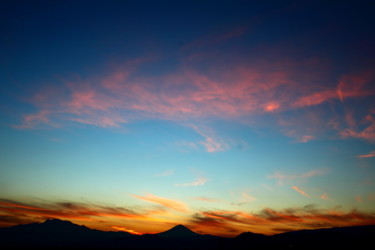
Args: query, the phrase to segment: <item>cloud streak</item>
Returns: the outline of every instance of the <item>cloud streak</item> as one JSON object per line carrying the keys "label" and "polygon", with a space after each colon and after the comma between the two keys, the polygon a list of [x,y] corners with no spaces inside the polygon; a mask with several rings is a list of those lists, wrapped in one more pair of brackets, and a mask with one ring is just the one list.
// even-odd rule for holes
{"label": "cloud streak", "polygon": [[366,213],[356,210],[347,211],[347,212],[334,209],[319,209],[312,205],[302,207],[277,210],[269,208],[265,208],[256,213],[251,213],[236,211],[221,210],[203,211],[195,214],[190,221],[193,227],[199,230],[203,230],[208,233],[213,232],[219,232],[224,236],[230,236],[238,234],[238,232],[249,231],[267,234],[272,234],[296,230],[307,229],[312,229],[344,226],[365,225],[370,225],[375,223],[375,213]]}
{"label": "cloud streak", "polygon": [[154,203],[159,204],[167,208],[181,212],[185,212],[188,210],[187,206],[183,203],[179,201],[169,199],[156,196],[152,194],[148,194],[144,196],[135,195],[131,195],[134,197],[138,199]]}
{"label": "cloud streak", "polygon": [[299,174],[285,174],[281,172],[276,172],[272,175],[268,176],[268,178],[272,179],[276,179],[278,184],[280,185],[293,182],[295,181],[299,181],[311,178],[311,177],[320,176],[326,175],[328,173],[328,169],[324,168],[322,169],[315,169],[305,173]]}
{"label": "cloud streak", "polygon": [[117,230],[120,231],[131,233],[132,234],[141,235],[143,234],[134,230],[125,228],[126,227],[116,226],[112,226],[112,228]]}
{"label": "cloud streak", "polygon": [[306,197],[311,198],[311,196],[309,195],[299,187],[295,186],[292,186],[292,190],[293,189],[302,195]]}
{"label": "cloud streak", "polygon": [[215,199],[202,196],[198,196],[200,197],[193,197],[194,200],[204,201],[205,202],[217,202],[221,201],[219,199]]}
{"label": "cloud streak", "polygon": [[154,176],[158,177],[161,177],[170,176],[174,174],[175,170],[171,169],[172,170],[167,170],[163,172],[159,173]]}
{"label": "cloud streak", "polygon": [[1,221],[0,226],[11,225],[19,221],[23,221],[26,223],[33,221],[40,221],[49,218],[57,218],[92,223],[98,220],[105,219],[146,220],[152,220],[152,216],[161,212],[162,211],[138,209],[138,211],[124,207],[117,207],[105,206],[94,204],[89,204],[73,202],[55,202],[35,203],[15,201],[6,199],[0,199],[0,214],[8,216],[8,221]]}
{"label": "cloud streak", "polygon": [[[67,80],[55,87],[51,86],[36,93],[29,101],[37,108],[36,112],[23,115],[21,124],[13,126],[19,129],[35,129],[50,126],[55,127],[72,126],[76,124],[97,126],[105,128],[121,127],[128,123],[155,118],[185,124],[200,120],[219,119],[235,121],[244,124],[256,124],[260,116],[274,118],[267,126],[275,127],[287,136],[296,138],[296,142],[307,142],[323,135],[323,131],[332,130],[343,138],[358,138],[375,142],[375,121],[371,112],[366,118],[369,127],[360,129],[353,127],[344,128],[344,122],[336,118],[334,128],[327,123],[327,117],[333,117],[338,114],[332,111],[329,115],[327,109],[318,112],[316,107],[325,104],[332,106],[342,105],[354,98],[368,98],[375,95],[375,89],[371,87],[375,77],[370,71],[351,72],[337,77],[338,81],[333,81],[321,67],[319,59],[305,61],[275,58],[272,62],[258,59],[246,63],[240,58],[228,58],[228,63],[216,59],[222,55],[214,54],[209,57],[202,51],[203,55],[194,57],[181,54],[182,58],[176,69],[157,76],[139,72],[145,64],[155,64],[159,61],[142,58],[127,62],[112,69],[89,76],[85,79],[78,78],[71,80]],[[205,139],[199,142],[208,153],[229,150],[228,144],[214,133],[209,133],[199,125],[190,126]],[[303,110],[304,117],[297,117],[294,122],[287,112],[297,112]],[[224,36],[230,38],[242,33],[243,29],[239,29]]]}
{"label": "cloud streak", "polygon": [[375,157],[375,151],[372,151],[367,154],[361,155],[356,156],[359,158],[370,158]]}
{"label": "cloud streak", "polygon": [[201,186],[205,184],[210,180],[204,177],[197,177],[197,179],[191,182],[178,184],[175,184],[175,186]]}

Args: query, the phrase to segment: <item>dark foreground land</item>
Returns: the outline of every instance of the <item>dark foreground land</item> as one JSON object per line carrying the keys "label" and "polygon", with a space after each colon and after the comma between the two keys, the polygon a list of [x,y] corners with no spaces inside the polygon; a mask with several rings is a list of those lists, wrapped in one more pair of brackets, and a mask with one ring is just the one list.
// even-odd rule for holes
{"label": "dark foreground land", "polygon": [[375,236],[375,225],[311,230],[296,231],[269,236],[247,232],[239,235],[233,238],[226,238],[209,235],[204,235],[198,234],[181,225],[175,227],[165,232],[157,234],[141,235],[142,236],[134,235],[124,232],[107,232],[90,229],[84,226],[80,226],[67,221],[63,221],[56,219],[48,220],[43,223],[35,223],[5,228],[0,228],[0,245],[2,249],[11,248],[34,249],[109,249],[113,248],[118,249],[337,249],[341,248],[350,249],[371,249]]}

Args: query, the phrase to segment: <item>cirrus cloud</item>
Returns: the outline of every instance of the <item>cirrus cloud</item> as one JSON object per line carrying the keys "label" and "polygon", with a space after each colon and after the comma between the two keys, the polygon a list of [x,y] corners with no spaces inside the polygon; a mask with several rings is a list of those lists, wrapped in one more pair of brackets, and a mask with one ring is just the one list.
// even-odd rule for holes
{"label": "cirrus cloud", "polygon": [[[161,119],[187,126],[195,122],[196,126],[189,126],[205,139],[194,144],[201,144],[207,152],[227,151],[230,147],[227,142],[214,133],[209,133],[198,121],[213,119],[229,120],[252,126],[263,125],[260,118],[267,118],[267,125],[276,129],[285,135],[297,139],[294,141],[305,143],[324,135],[324,131],[332,131],[344,138],[359,138],[374,142],[374,119],[371,113],[365,118],[369,126],[365,128],[345,127],[343,119],[327,122],[327,117],[340,116],[335,108],[326,109],[319,111],[316,107],[326,104],[335,107],[342,105],[352,99],[364,99],[374,97],[375,91],[372,84],[375,78],[370,69],[357,72],[349,72],[334,79],[320,65],[321,60],[316,58],[303,61],[277,58],[270,61],[255,59],[246,63],[240,58],[233,58],[227,62],[216,60],[220,55],[215,53],[210,57],[202,55],[194,57],[181,54],[181,60],[174,70],[155,75],[142,71],[144,64],[157,64],[159,60],[139,59],[130,61],[106,71],[90,75],[83,79],[79,77],[38,91],[28,100],[38,110],[28,114],[23,114],[21,123],[13,127],[20,129],[35,129],[50,126],[57,128],[77,124],[97,126],[104,128],[120,127],[128,123],[152,119]],[[288,112],[296,112],[294,121]]]}

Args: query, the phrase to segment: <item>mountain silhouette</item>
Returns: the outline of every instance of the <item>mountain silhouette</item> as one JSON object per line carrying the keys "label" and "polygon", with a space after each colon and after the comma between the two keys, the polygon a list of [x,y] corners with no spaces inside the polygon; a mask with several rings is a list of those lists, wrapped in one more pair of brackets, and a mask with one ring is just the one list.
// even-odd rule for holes
{"label": "mountain silhouette", "polygon": [[202,236],[203,235],[194,232],[188,228],[182,225],[178,225],[168,230],[157,234],[158,235],[165,238],[194,238]]}
{"label": "mountain silhouette", "polygon": [[42,223],[34,223],[14,226],[7,228],[0,228],[0,242],[3,242],[5,246],[12,247],[50,247],[54,246],[63,247],[68,247],[84,245],[88,246],[95,242],[127,237],[131,237],[131,234],[124,232],[106,232],[88,228],[85,226],[78,225],[71,222],[57,219],[49,219]]}
{"label": "mountain silhouette", "polygon": [[135,235],[125,232],[109,232],[92,229],[66,221],[55,219],[49,219],[42,223],[35,223],[20,225],[4,228],[0,228],[0,238],[1,246],[7,248],[72,249],[70,248],[101,249],[113,248],[130,249],[275,249],[314,249],[327,248],[336,249],[341,248],[364,249],[372,245],[375,234],[375,225],[306,230],[283,233],[270,236],[248,232],[242,233],[233,238],[225,238],[216,236],[199,234],[182,225],[178,225],[166,231],[157,234]]}

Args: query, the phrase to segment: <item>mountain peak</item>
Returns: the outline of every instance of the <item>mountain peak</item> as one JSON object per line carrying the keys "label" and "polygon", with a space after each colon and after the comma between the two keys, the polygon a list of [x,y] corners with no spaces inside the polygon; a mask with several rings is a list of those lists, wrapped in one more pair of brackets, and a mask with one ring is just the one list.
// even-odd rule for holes
{"label": "mountain peak", "polygon": [[177,225],[170,229],[173,230],[171,229],[180,230],[187,230],[192,231],[190,229],[181,224]]}
{"label": "mountain peak", "polygon": [[48,219],[42,223],[39,224],[43,227],[40,227],[47,230],[56,231],[78,231],[82,230],[86,231],[90,230],[90,229],[84,226],[78,225],[73,223],[69,221],[52,218],[50,219]]}
{"label": "mountain peak", "polygon": [[43,222],[43,224],[47,224],[60,225],[75,225],[75,224],[69,221],[57,219],[55,218],[50,218],[52,219],[48,219]]}
{"label": "mountain peak", "polygon": [[237,239],[260,239],[268,237],[266,235],[250,232],[244,232],[240,234],[235,237]]}
{"label": "mountain peak", "polygon": [[187,237],[187,238],[196,236],[200,236],[201,235],[194,232],[185,226],[180,224],[179,224],[168,230],[157,234],[163,237],[174,237],[183,238]]}

